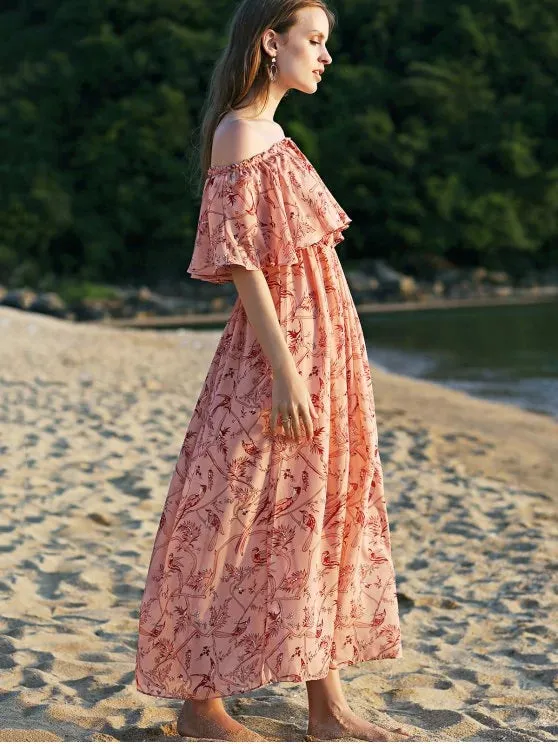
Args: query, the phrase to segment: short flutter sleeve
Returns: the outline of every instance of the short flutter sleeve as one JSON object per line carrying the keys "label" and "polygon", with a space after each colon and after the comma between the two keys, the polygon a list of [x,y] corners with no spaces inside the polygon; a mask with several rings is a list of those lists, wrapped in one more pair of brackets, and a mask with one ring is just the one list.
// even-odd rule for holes
{"label": "short flutter sleeve", "polygon": [[300,251],[325,241],[333,245],[343,240],[341,232],[347,228],[351,220],[329,191],[310,162],[290,138],[283,138],[263,152],[240,162],[209,168],[203,190],[199,219],[192,258],[187,270],[191,277],[219,284],[232,281],[231,266],[241,266],[250,270],[300,263]]}

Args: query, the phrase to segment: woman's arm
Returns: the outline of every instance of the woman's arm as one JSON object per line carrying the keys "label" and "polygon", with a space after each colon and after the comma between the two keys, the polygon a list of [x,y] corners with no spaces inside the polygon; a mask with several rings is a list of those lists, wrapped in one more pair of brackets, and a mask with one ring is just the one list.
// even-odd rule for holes
{"label": "woman's arm", "polygon": [[269,287],[262,270],[249,270],[239,266],[232,266],[231,274],[247,316],[249,322],[253,328],[264,353],[272,366],[274,375],[292,372],[297,373],[296,367],[280,325]]}
{"label": "woman's arm", "polygon": [[[280,373],[296,372],[296,368],[280,326],[269,287],[262,270],[247,270],[241,266],[232,266],[231,274],[249,321],[254,329],[259,342],[273,369],[274,375]],[[232,119],[221,122],[214,135],[212,146],[212,163],[234,163],[250,157],[266,146],[256,126],[242,119]]]}
{"label": "woman's arm", "polygon": [[[307,386],[300,376],[281,327],[266,278],[262,270],[250,270],[240,266],[232,266],[230,271],[248,320],[272,368],[273,379],[272,406],[270,426],[274,432],[279,414],[287,435],[300,440],[303,426],[309,438],[313,436],[312,416],[317,416]],[[248,122],[234,120],[222,124],[214,137],[212,152],[212,165],[216,159],[221,163],[235,163],[250,157],[262,149],[262,141]],[[285,425],[287,416],[291,421],[292,430],[287,429]]]}
{"label": "woman's arm", "polygon": [[[270,429],[274,433],[279,415],[286,435],[301,441],[303,429],[310,440],[314,435],[312,418],[318,416],[311,399],[307,385],[299,374],[283,333],[266,279],[261,270],[249,270],[240,266],[232,266],[231,273],[249,322],[252,327],[263,351],[272,366],[273,383],[272,394],[272,409],[270,419]],[[287,416],[291,422],[291,429],[287,428],[286,421]]]}

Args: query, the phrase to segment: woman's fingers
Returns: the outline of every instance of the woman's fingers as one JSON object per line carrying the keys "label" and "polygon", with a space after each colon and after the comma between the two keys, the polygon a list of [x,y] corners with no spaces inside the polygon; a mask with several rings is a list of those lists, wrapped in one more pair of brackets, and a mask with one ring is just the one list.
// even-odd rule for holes
{"label": "woman's fingers", "polygon": [[311,417],[309,411],[305,409],[301,411],[301,415],[303,422],[305,430],[306,435],[310,440],[313,436],[313,425]]}
{"label": "woman's fingers", "polygon": [[291,414],[291,420],[294,421],[291,434],[296,441],[302,441],[303,435],[310,439],[313,437],[313,423],[309,410],[301,407],[298,416]]}
{"label": "woman's fingers", "polygon": [[315,421],[317,420],[318,414],[309,398],[308,405],[305,409],[302,405],[298,410],[292,409],[283,409],[277,408],[272,410],[270,418],[270,428],[273,433],[281,425],[286,436],[296,441],[302,441],[305,435],[309,439],[313,439]]}
{"label": "woman's fingers", "polygon": [[300,425],[296,409],[292,409],[287,415],[290,420],[290,434],[294,439],[299,440],[300,436]]}

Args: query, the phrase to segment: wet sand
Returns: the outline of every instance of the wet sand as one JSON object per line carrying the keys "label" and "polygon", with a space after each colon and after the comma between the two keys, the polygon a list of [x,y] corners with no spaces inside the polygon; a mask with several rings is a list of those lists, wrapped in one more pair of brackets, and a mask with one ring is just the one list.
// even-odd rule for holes
{"label": "wet sand", "polygon": [[[174,740],[180,701],[148,697],[136,690],[134,677],[137,617],[154,536],[170,477],[190,417],[220,335],[219,331],[146,331],[75,323],[0,307],[0,465],[3,514],[0,526],[0,653],[1,673],[0,741],[61,741]],[[341,671],[346,696],[355,711],[373,721],[388,722],[390,715],[424,741],[556,741],[558,735],[556,590],[553,579],[558,565],[556,505],[558,498],[558,423],[551,418],[501,404],[480,401],[438,385],[378,371],[371,362],[402,627],[403,659],[364,663]],[[306,725],[305,685],[277,683],[224,700],[230,713],[271,740],[303,741]]]}

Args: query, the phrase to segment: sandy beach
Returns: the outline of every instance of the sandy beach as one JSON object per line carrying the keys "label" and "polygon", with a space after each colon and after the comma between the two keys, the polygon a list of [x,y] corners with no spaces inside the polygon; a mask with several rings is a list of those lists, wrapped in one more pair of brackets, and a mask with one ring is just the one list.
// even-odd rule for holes
{"label": "sandy beach", "polygon": [[[139,330],[80,324],[0,306],[1,481],[0,570],[0,741],[171,741],[177,738],[175,720],[181,701],[148,697],[135,689],[134,672],[139,607],[155,533],[176,457],[221,332],[210,330]],[[484,402],[438,385],[378,371],[371,363],[402,628],[403,658],[366,663],[340,671],[348,701],[357,713],[381,724],[396,720],[423,741],[556,741],[558,737],[556,572],[558,568],[558,421],[502,404]],[[224,701],[231,714],[272,741],[303,741],[306,725],[306,686],[277,682]]]}

